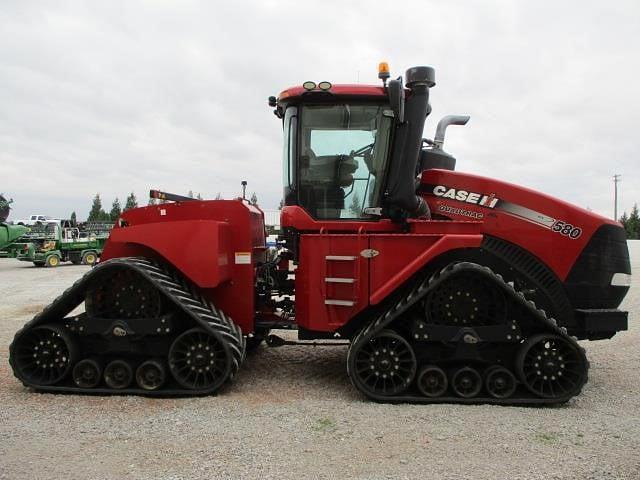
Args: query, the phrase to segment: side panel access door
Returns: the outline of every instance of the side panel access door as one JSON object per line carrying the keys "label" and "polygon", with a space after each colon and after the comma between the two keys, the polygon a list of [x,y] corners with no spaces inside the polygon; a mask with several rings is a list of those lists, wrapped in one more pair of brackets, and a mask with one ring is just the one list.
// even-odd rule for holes
{"label": "side panel access door", "polygon": [[296,273],[296,320],[299,326],[308,330],[327,332],[334,331],[346,323],[359,312],[368,306],[369,298],[369,260],[360,254],[368,248],[368,235],[313,234],[300,236],[300,261]]}

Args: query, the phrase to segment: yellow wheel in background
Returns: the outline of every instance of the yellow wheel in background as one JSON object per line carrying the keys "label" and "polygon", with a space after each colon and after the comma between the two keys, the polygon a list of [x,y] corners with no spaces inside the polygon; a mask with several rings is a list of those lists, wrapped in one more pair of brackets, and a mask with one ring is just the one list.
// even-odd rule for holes
{"label": "yellow wheel in background", "polygon": [[96,263],[97,259],[97,255],[93,252],[89,252],[85,253],[82,259],[82,264],[89,265],[93,265]]}
{"label": "yellow wheel in background", "polygon": [[60,258],[59,256],[54,254],[55,255],[51,255],[46,258],[45,265],[48,267],[57,267],[60,263]]}

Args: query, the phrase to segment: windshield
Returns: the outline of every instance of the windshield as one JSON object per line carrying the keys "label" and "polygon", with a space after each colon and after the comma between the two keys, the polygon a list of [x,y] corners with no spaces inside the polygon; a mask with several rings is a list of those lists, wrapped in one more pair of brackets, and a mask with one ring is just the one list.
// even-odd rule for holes
{"label": "windshield", "polygon": [[298,172],[298,203],[316,218],[331,219],[368,218],[363,209],[380,206],[383,182],[387,162],[392,116],[388,106],[380,105],[306,105],[301,108]]}

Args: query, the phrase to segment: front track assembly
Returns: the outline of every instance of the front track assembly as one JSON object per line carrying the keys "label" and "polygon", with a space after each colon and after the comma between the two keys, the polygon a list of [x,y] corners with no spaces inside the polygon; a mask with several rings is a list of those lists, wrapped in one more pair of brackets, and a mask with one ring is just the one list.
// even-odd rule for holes
{"label": "front track assembly", "polygon": [[[245,355],[245,340],[238,326],[207,300],[179,273],[168,267],[148,259],[132,257],[108,260],[93,268],[19,331],[10,347],[10,363],[16,377],[26,385],[40,391],[107,394],[114,393],[166,396],[177,395],[211,394],[233,379]],[[84,301],[86,312],[76,315],[70,313]]]}
{"label": "front track assembly", "polygon": [[373,400],[388,402],[435,403],[480,403],[533,405],[540,404],[560,404],[579,394],[586,381],[589,365],[582,347],[531,301],[486,267],[466,262],[452,264],[428,278],[418,282],[403,296],[359,332],[350,345],[347,361],[348,372],[353,385]]}

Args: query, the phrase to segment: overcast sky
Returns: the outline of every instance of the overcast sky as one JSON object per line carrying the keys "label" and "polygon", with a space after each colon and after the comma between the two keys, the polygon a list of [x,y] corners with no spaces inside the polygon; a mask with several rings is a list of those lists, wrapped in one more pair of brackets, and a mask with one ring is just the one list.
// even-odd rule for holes
{"label": "overcast sky", "polygon": [[212,199],[219,192],[226,197],[238,196],[243,178],[265,208],[275,208],[281,197],[281,125],[266,103],[267,97],[304,80],[377,83],[377,63],[386,59],[396,76],[412,65],[430,65],[436,68],[437,85],[431,92],[432,113],[424,133],[431,138],[438,118],[448,113],[471,114],[467,127],[451,127],[445,148],[459,158],[457,169],[506,180],[548,193],[608,216],[613,216],[613,173],[622,174],[620,211],[640,201],[640,106],[638,80],[640,72],[640,5],[637,1],[589,2],[496,1],[314,2],[265,0],[252,2],[174,1],[102,1],[88,2],[1,0],[0,13],[0,191],[16,200],[10,220],[36,213],[67,217],[74,210],[85,219],[94,193],[99,192],[108,211],[115,196],[123,200],[131,190],[146,204],[149,187],[185,194],[190,189]]}

